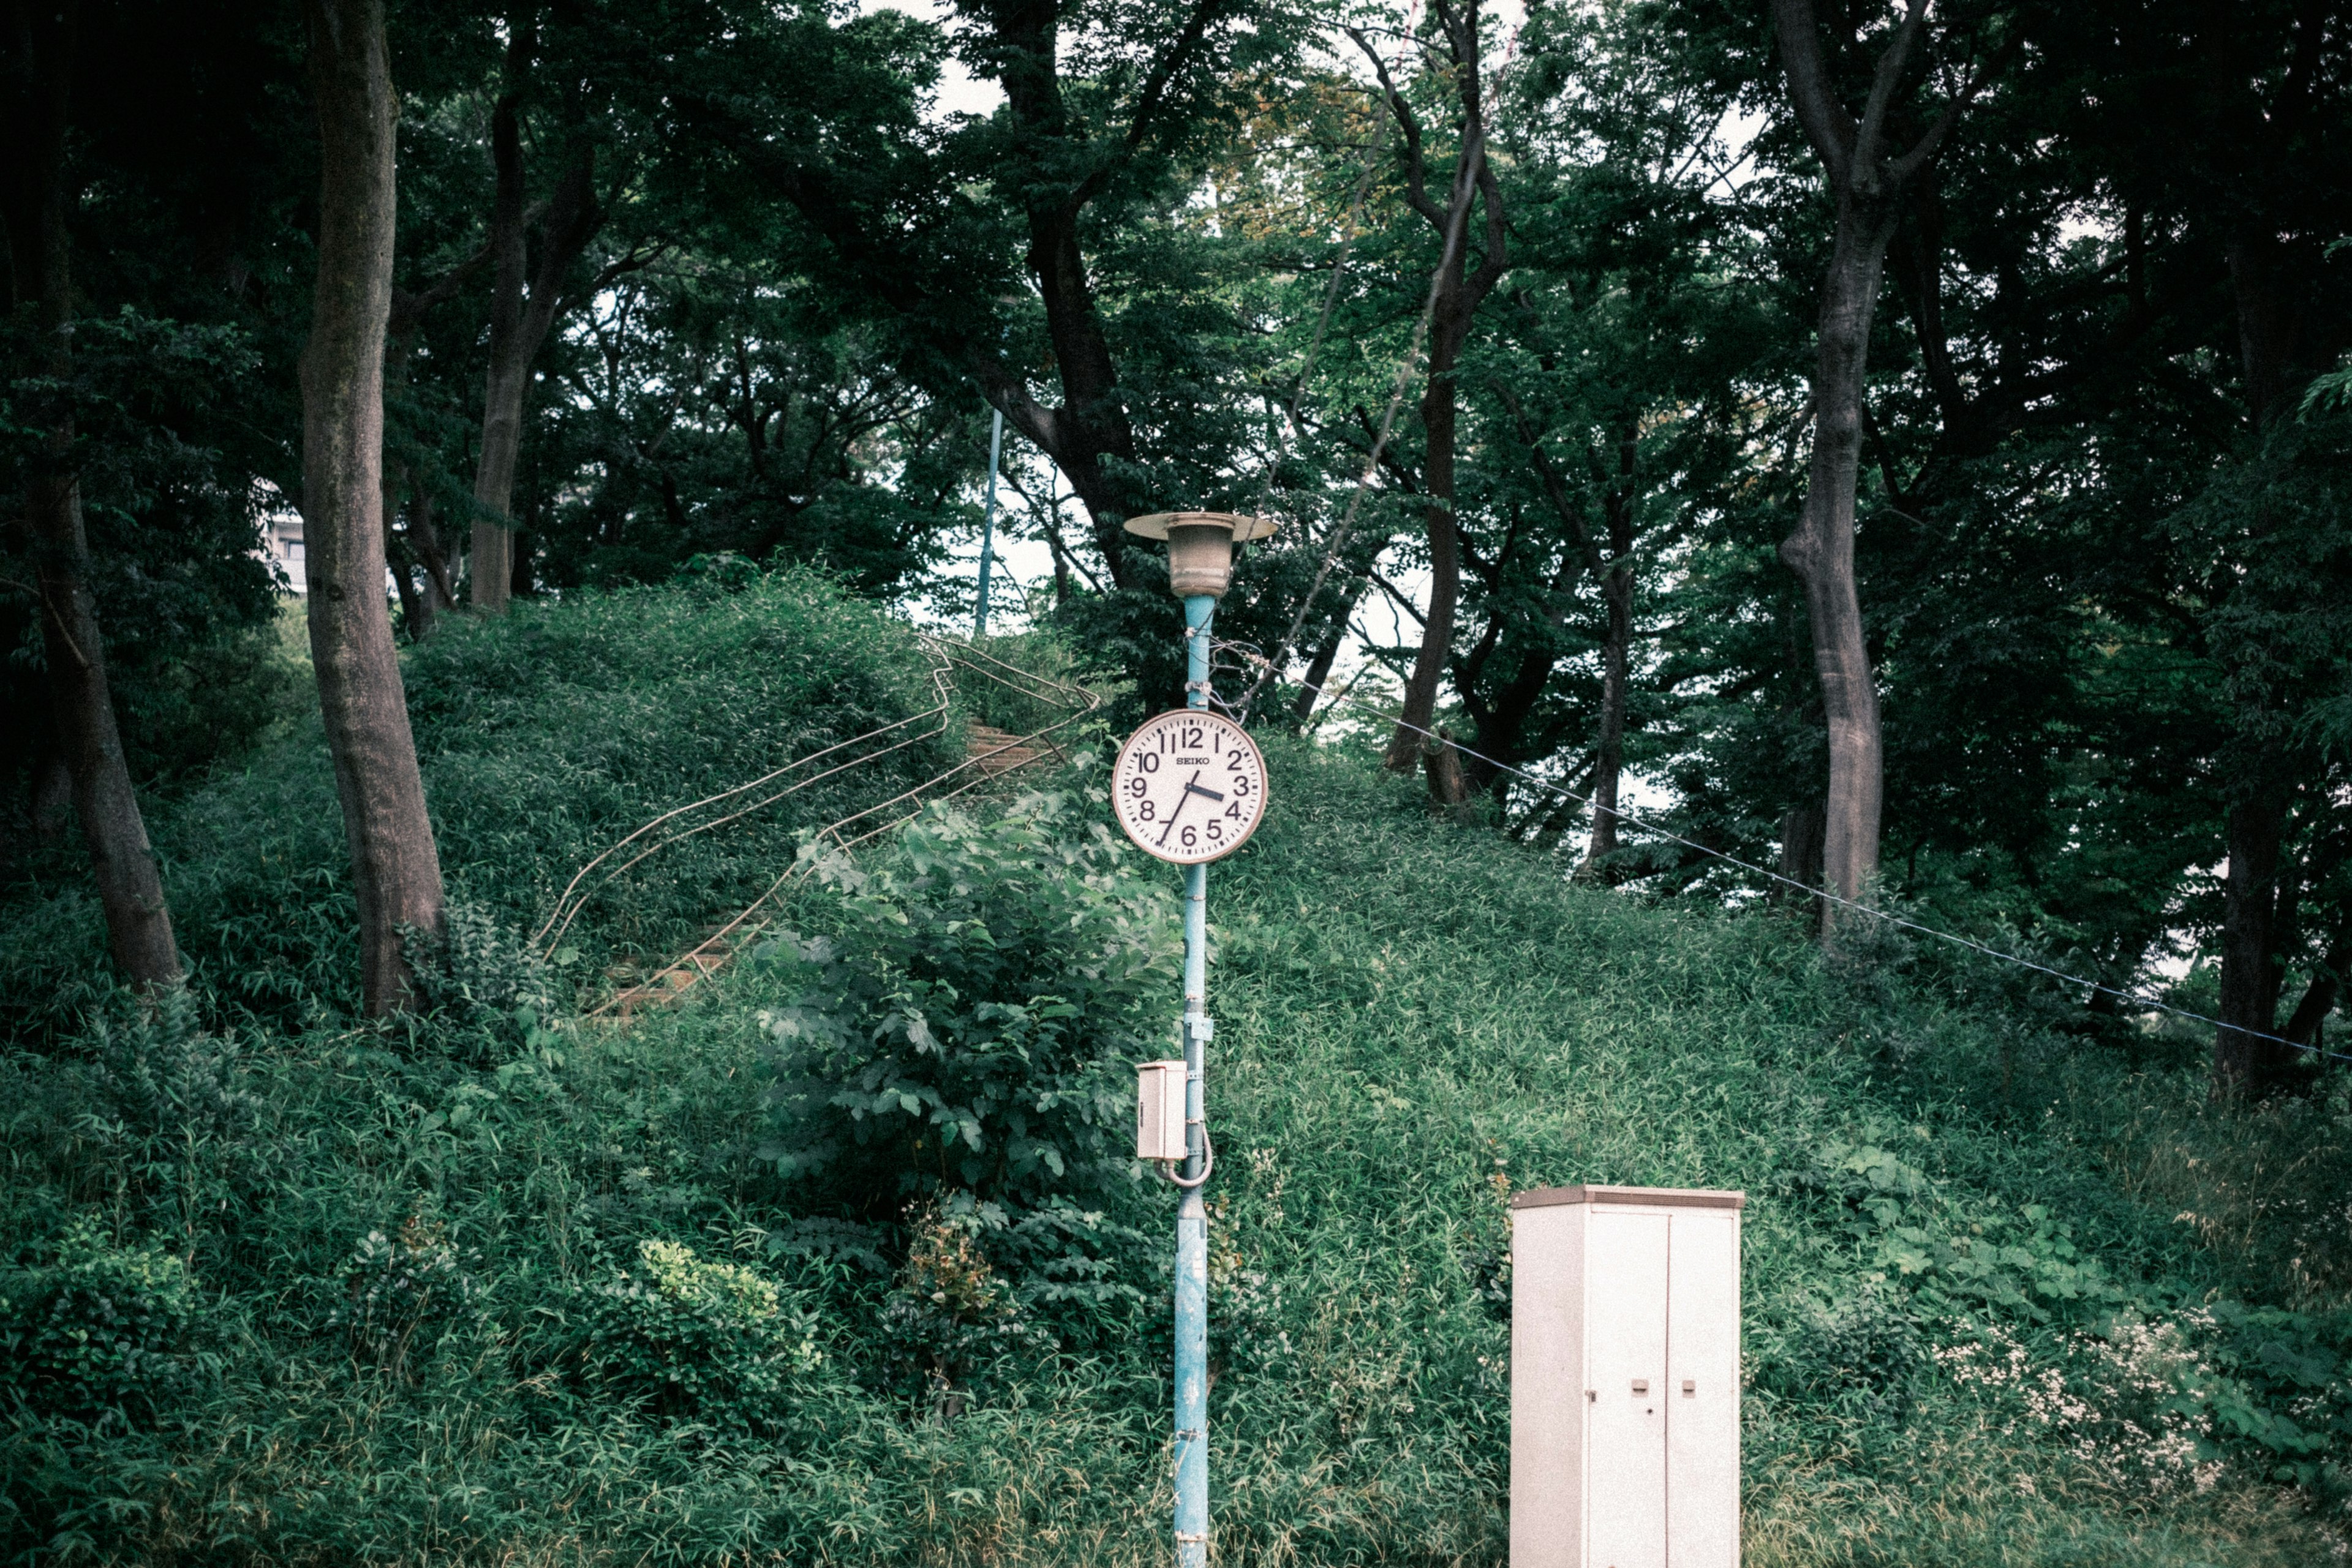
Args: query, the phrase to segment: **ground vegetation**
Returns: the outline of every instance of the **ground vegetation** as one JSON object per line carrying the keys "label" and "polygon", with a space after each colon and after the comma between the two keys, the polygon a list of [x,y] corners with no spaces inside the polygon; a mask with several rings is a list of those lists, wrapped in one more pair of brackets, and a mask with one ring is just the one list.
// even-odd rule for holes
{"label": "ground vegetation", "polygon": [[[794,745],[815,739],[838,680],[898,690],[920,665],[905,634],[803,577],[640,591],[450,628],[412,685],[475,707],[416,716],[427,789],[478,806],[443,825],[454,889],[441,987],[399,1021],[360,1020],[324,742],[310,720],[159,814],[160,844],[199,830],[268,918],[160,1006],[91,995],[5,1064],[11,1152],[0,1210],[10,1554],[100,1561],[1156,1561],[1166,1550],[1166,1188],[1124,1157],[1129,1064],[1165,1052],[1173,985],[1170,879],[1102,826],[1089,763],[945,805],[811,878],[720,977],[618,1029],[581,1016],[615,986],[610,954],[677,928],[604,920],[597,960],[533,947],[516,918],[552,895],[540,867],[619,828],[618,793],[685,794],[693,771],[754,764],[738,726],[683,724],[645,776],[581,765],[580,718],[700,697],[705,714],[782,713]],[[2129,1051],[2066,1030],[2074,1004],[2048,983],[1898,935],[1823,952],[1808,910],[1727,912],[1572,884],[1553,858],[1443,812],[1379,767],[1380,731],[1349,750],[1275,742],[1273,815],[1213,882],[1218,1175],[1210,1206],[1221,1547],[1264,1561],[1499,1561],[1504,1544],[1509,1194],[1571,1179],[1738,1187],[1748,1192],[1748,1557],[1761,1563],[2305,1563],[2332,1552],[2343,1519],[2346,1237],[2328,1191],[2352,1154],[2336,1091],[2256,1107],[2207,1098],[2200,1036],[2152,1028]],[[7,931],[59,936],[80,893],[68,881],[11,894]],[[256,806],[309,778],[325,830],[288,838]],[[647,876],[635,910],[720,906],[724,885]],[[701,862],[766,868],[793,851],[782,822]],[[776,686],[776,622],[824,675]],[[268,931],[268,984],[234,984]],[[184,925],[216,930],[215,903],[191,898]]]}

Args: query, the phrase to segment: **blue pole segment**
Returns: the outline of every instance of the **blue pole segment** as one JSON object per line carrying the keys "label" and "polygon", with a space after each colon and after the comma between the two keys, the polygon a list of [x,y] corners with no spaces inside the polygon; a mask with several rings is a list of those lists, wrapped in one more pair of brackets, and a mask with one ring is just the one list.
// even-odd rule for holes
{"label": "blue pole segment", "polygon": [[1002,411],[997,410],[993,419],[978,588],[978,597],[974,637],[985,637],[990,598],[990,577],[992,551],[992,522],[995,505],[1003,418]]}
{"label": "blue pole segment", "polygon": [[[1178,1217],[1174,1311],[1175,1539],[1177,1568],[1206,1568],[1209,1523],[1206,1377],[1206,1213],[1198,1184],[1183,1189]],[[1204,1116],[1204,1055],[1212,1026],[1205,1012],[1206,865],[1192,865],[1185,869],[1182,1039],[1186,1075],[1187,1156],[1182,1174],[1195,1184],[1205,1174],[1207,1149]],[[1210,632],[1217,599],[1206,595],[1186,596],[1188,709],[1206,708],[1210,662]]]}
{"label": "blue pole segment", "polygon": [[1183,598],[1187,635],[1187,677],[1186,707],[1198,709],[1207,707],[1206,684],[1209,679],[1211,631],[1217,601],[1213,595],[1195,595]]}

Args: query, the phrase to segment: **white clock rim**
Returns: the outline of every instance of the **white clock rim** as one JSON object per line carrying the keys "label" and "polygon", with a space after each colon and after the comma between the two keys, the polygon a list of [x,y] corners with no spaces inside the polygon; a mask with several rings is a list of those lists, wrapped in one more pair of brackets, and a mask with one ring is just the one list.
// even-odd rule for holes
{"label": "white clock rim", "polygon": [[[1113,762],[1110,800],[1113,816],[1130,842],[1149,855],[1165,863],[1186,866],[1206,865],[1229,857],[1248,842],[1264,818],[1270,792],[1270,775],[1262,749],[1241,725],[1225,716],[1200,709],[1181,708],[1161,711],[1145,718],[1122,743]],[[1144,841],[1130,826],[1118,808],[1116,787],[1120,767],[1148,731],[1169,719],[1213,721],[1229,728],[1249,750],[1256,763],[1261,786],[1257,809],[1251,814],[1239,836],[1213,853],[1197,856],[1174,855]]]}

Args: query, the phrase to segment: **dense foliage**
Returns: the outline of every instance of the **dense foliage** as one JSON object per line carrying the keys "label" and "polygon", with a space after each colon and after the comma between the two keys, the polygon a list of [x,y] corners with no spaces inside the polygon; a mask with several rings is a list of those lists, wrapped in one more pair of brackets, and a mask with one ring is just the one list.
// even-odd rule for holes
{"label": "dense foliage", "polygon": [[818,936],[784,931],[752,953],[752,970],[791,1000],[761,1018],[776,1047],[774,1160],[782,1177],[869,1215],[891,1216],[944,1188],[1021,1213],[1064,1196],[1097,1203],[1124,1182],[1129,1159],[1118,1152],[1130,1116],[1129,1087],[1106,1065],[1150,1058],[1172,974],[1170,901],[1143,879],[1106,826],[1050,795],[987,825],[936,806],[901,831],[898,842],[870,869],[836,858],[819,873],[843,897]]}
{"label": "dense foliage", "polygon": [[[0,27],[0,1528],[18,1560],[1013,1561],[1162,1555],[1165,1189],[1123,1156],[1127,1067],[1169,1050],[1165,882],[1095,819],[1089,743],[1183,689],[1163,562],[1121,526],[1145,511],[1222,507],[1276,518],[1220,605],[1217,691],[1265,735],[1283,784],[1265,833],[1217,874],[1213,1281],[1221,1549],[1271,1563],[1497,1558],[1509,1192],[1566,1179],[1743,1186],[1749,1217],[1750,1562],[2302,1562],[2347,1550],[2352,1480],[2352,1107],[2330,1054],[2352,960],[2352,18],[2337,0],[1768,4],[951,0],[923,14],[820,0],[189,5],[57,0]],[[1047,550],[1013,637],[950,653],[907,621],[963,616],[992,413],[1006,431],[999,531]],[[364,174],[341,163],[327,39],[356,61],[387,40],[399,145],[372,142],[389,247],[326,242]],[[1106,700],[1014,788],[967,769],[953,804],[918,806],[982,721],[1025,732],[1067,717],[1066,680]],[[261,542],[300,511],[365,582],[320,578],[309,658]],[[1822,922],[1801,889],[1826,879],[1915,923]],[[2105,988],[1920,937],[1961,928]]]}
{"label": "dense foliage", "polygon": [[[395,1025],[257,1013],[209,979],[143,1017],[125,1001],[0,1064],[9,1162],[0,1190],[0,1447],[11,1558],[111,1562],[438,1560],[1157,1562],[1166,1550],[1166,1187],[1122,1159],[1127,1064],[1167,1050],[1170,879],[1103,834],[1083,762],[1048,795],[970,797],[798,886],[772,948],[623,1029],[572,1018],[573,986],[514,970],[520,942],[461,924],[474,990],[551,988],[518,1016],[459,994]],[[1215,878],[1212,1313],[1220,1549],[1266,1561],[1499,1561],[1504,1541],[1508,1194],[1526,1186],[1591,1180],[1746,1189],[1748,1561],[2289,1563],[2328,1554],[2342,1528],[2351,1242],[2335,1191],[2352,1172],[2352,1113],[2337,1091],[2253,1109],[2207,1101],[2195,1037],[2146,1033],[2128,1054],[2066,1031],[2068,999],[1950,950],[1901,942],[1825,958],[1795,918],[1655,906],[1565,884],[1548,858],[1458,823],[1346,752],[1277,741],[1267,825]],[[803,605],[688,585],[540,609],[435,656],[508,660],[510,636],[564,640],[618,626],[730,647],[756,604],[830,651],[834,681],[888,683],[906,647],[800,580]],[[523,766],[580,722],[558,663],[509,664],[512,710],[475,764]],[[291,945],[330,929],[336,847],[325,835],[256,858]],[[315,734],[290,725],[255,761],[168,809],[214,822],[317,752]],[[610,643],[606,701],[666,689],[675,642]],[[718,658],[699,677],[715,710],[769,689],[772,659]],[[604,784],[581,768],[541,776],[538,812],[586,816]],[[487,838],[474,866],[540,888],[534,839]],[[736,854],[772,867],[790,842],[734,840]],[[8,923],[56,917],[17,890]]]}

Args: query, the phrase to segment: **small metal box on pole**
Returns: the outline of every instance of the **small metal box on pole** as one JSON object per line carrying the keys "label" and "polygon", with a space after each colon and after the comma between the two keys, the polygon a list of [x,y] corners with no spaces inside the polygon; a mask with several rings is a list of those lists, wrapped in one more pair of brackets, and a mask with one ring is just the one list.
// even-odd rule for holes
{"label": "small metal box on pole", "polygon": [[1175,1163],[1187,1159],[1186,1107],[1187,1064],[1180,1058],[1139,1065],[1136,1158],[1146,1161]]}
{"label": "small metal box on pole", "polygon": [[1739,1559],[1740,1227],[1743,1193],[1581,1185],[1525,1192],[1513,1198],[1510,1568],[1737,1568]]}

